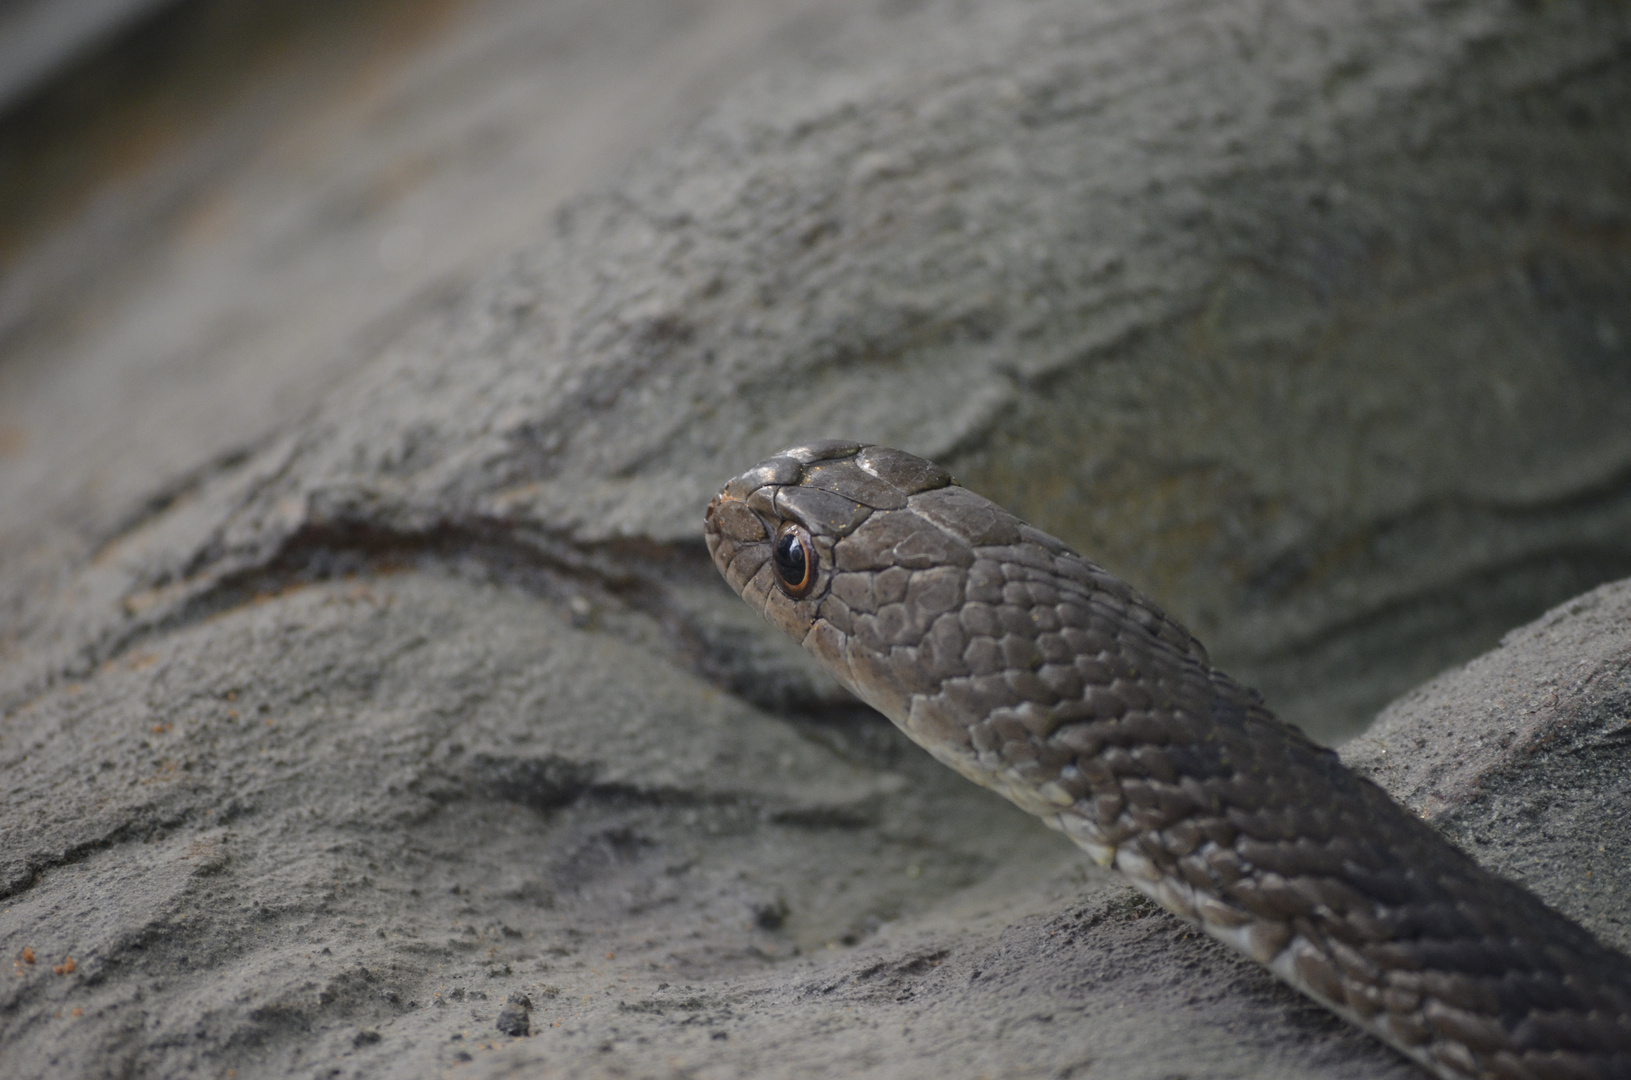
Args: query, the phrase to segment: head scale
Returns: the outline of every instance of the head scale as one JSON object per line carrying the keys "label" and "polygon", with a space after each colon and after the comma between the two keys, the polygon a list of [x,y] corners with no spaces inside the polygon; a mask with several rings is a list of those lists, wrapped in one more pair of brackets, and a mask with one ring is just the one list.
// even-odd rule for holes
{"label": "head scale", "polygon": [[932,463],[895,449],[838,441],[821,441],[787,448],[730,481],[708,507],[705,528],[708,549],[721,573],[746,601],[796,640],[812,645],[806,638],[820,618],[841,556],[857,557],[865,545],[852,545],[841,552],[838,545],[877,516],[905,509],[913,495],[952,486],[951,477]]}

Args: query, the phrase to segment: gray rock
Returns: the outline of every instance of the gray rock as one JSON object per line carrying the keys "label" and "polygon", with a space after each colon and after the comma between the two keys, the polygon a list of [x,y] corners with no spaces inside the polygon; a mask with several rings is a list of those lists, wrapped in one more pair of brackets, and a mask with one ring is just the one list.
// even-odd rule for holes
{"label": "gray rock", "polygon": [[[381,1075],[654,1075],[714,1068],[733,1074],[1412,1076],[1404,1062],[1095,872],[1027,817],[933,764],[806,665],[717,583],[696,537],[701,504],[721,480],[780,444],[819,434],[875,438],[927,453],[1156,592],[1273,699],[1333,736],[1391,693],[1630,560],[1624,249],[1624,13],[1598,7],[1104,2],[817,4],[766,14],[764,75],[540,227],[516,227],[531,178],[421,188],[455,220],[515,246],[465,285],[457,259],[402,290],[312,279],[315,262],[383,251],[367,214],[328,216],[365,184],[342,168],[306,196],[232,187],[258,232],[229,259],[144,283],[130,309],[92,304],[106,236],[182,239],[182,224],[73,231],[0,292],[0,333],[18,349],[0,368],[0,847],[0,1065],[8,1076]],[[1517,791],[1465,832],[1606,938],[1622,908],[1585,899],[1567,797],[1589,755],[1551,754],[1533,774],[1493,765],[1478,789]],[[503,88],[537,51],[484,53],[459,35],[408,71],[394,124],[347,142],[345,160],[384,164],[437,143],[427,85]],[[639,71],[708,66],[633,0],[585,7],[589,27],[630,24]],[[531,999],[530,1040],[493,1037],[512,994]],[[492,130],[524,133],[534,99],[478,112]],[[499,43],[535,5],[498,6],[476,39]],[[1580,635],[1544,659],[1560,681],[1597,647]],[[213,348],[208,328],[249,310],[256,331]],[[695,16],[716,29],[750,7],[718,0]],[[1582,748],[1612,744],[1606,719],[1577,729]],[[221,194],[178,168],[172,194]],[[215,266],[224,308],[196,299]],[[40,280],[77,286],[36,305]],[[1368,765],[1412,799],[1410,777]]]}
{"label": "gray rock", "polygon": [[876,38],[826,67],[787,69],[728,99],[708,120],[582,200],[454,301],[376,344],[308,417],[179,476],[97,541],[95,565],[39,569],[38,579],[75,572],[74,584],[21,611],[23,634],[67,664],[91,665],[235,577],[311,550],[502,533],[534,557],[570,562],[625,538],[689,544],[697,510],[721,478],[789,441],[844,433],[942,458],[966,481],[1097,556],[1175,611],[1286,714],[1330,739],[1351,733],[1390,697],[1569,595],[1631,569],[1631,399],[1624,250],[1609,238],[1626,218],[1627,94],[1611,58],[1631,34],[1621,18],[1574,6],[1342,9],[1297,4],[1261,23],[1253,5],[1106,3],[975,4],[859,23]]}
{"label": "gray rock", "polygon": [[[20,707],[6,720],[4,956],[37,955],[0,987],[8,1057],[22,1073],[184,1075],[232,1064],[244,1076],[341,1066],[425,1073],[478,1048],[510,992],[535,996],[536,1056],[556,1064],[596,1062],[609,1043],[624,1067],[644,1068],[646,1045],[770,1071],[833,1053],[862,1071],[923,1053],[953,1054],[959,1025],[987,1062],[1036,1061],[1058,1069],[1092,1060],[1135,1075],[1163,1076],[1191,1060],[1231,1063],[1270,1075],[1358,1075],[1395,1067],[1387,1053],[1277,986],[1270,977],[1095,876],[1034,822],[881,733],[797,726],[730,700],[656,653],[585,628],[521,590],[426,569],[386,578],[296,586],[147,643],[96,673]],[[1177,1012],[1206,1033],[1178,1047],[1140,1011]],[[1033,1046],[1033,1031],[1062,1035]],[[72,956],[72,974],[49,971]]]}
{"label": "gray rock", "polygon": [[514,1037],[524,1037],[531,1035],[530,1016],[533,1001],[527,995],[519,993],[511,993],[500,1010],[495,1027],[500,1033]]}

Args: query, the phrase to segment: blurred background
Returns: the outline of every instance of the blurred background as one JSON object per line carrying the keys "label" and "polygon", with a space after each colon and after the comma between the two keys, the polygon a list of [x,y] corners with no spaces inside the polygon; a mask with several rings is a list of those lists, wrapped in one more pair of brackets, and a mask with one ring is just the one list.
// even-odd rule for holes
{"label": "blurred background", "polygon": [[[1103,560],[1197,628],[1219,659],[1329,738],[1353,732],[1392,697],[1584,588],[1631,572],[1631,376],[1626,296],[1623,4],[1388,6],[1347,13],[1277,2],[1058,5],[1029,0],[0,0],[0,565],[38,551],[45,581],[199,478],[240,461],[314,411],[343,380],[523,251],[569,258],[542,238],[570,198],[641,190],[739,261],[719,273],[770,282],[729,296],[695,285],[696,332],[665,363],[690,374],[735,351],[821,385],[833,414],[790,419],[781,435],[751,427],[768,407],[743,404],[737,432],[692,459],[670,446],[641,453],[674,461],[685,510],[645,534],[664,543],[688,536],[702,489],[784,436],[872,410],[852,431],[944,455],[960,476]],[[669,269],[626,238],[570,268],[655,289]],[[723,201],[665,190],[666,176],[691,193],[743,183],[770,193],[744,233]],[[692,125],[722,100],[734,161],[717,160]],[[832,138],[804,143],[794,115],[808,97]],[[559,310],[560,327],[622,319],[615,296],[607,312]],[[783,322],[760,341],[736,327],[774,307]],[[755,124],[787,138],[761,155]],[[954,381],[969,420],[937,397]]]}
{"label": "blurred background", "polygon": [[348,365],[548,220],[564,199],[700,112],[745,75],[828,46],[839,32],[847,0],[331,0],[114,0],[7,0],[0,4],[0,537],[44,516],[46,508],[96,532],[107,528],[141,492],[300,416]]}

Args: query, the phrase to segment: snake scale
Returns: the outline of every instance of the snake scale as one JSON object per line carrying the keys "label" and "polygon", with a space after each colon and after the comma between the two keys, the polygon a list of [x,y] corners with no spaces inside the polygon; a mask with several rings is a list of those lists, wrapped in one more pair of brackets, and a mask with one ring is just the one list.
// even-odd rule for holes
{"label": "snake scale", "polygon": [[899,450],[827,440],[786,449],[732,480],[707,508],[706,539],[715,564],[736,592],[938,760],[1036,815],[1167,909],[1263,964],[1286,982],[1444,1078],[1623,1080],[1631,1077],[1631,962],[1515,884],[1488,872],[1302,732],[1271,715],[1259,695],[1210,665],[1203,645],[1156,605],[1069,547],[957,484],[938,466]]}

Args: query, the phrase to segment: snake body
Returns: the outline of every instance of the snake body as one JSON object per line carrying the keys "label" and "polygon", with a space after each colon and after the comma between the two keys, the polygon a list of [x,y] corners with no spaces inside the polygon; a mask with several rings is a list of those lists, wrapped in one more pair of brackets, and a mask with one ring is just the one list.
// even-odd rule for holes
{"label": "snake body", "polygon": [[706,541],[718,569],[739,594],[935,758],[1042,819],[1161,905],[1268,967],[1278,977],[1444,1078],[1495,1077],[1502,1080],[1631,1079],[1631,962],[1515,884],[1491,874],[1327,750],[1268,712],[1260,696],[1210,665],[1203,645],[1156,605],[1063,543],[954,482],[934,464],[896,449],[821,441],[787,449],[730,481],[707,509]]}

